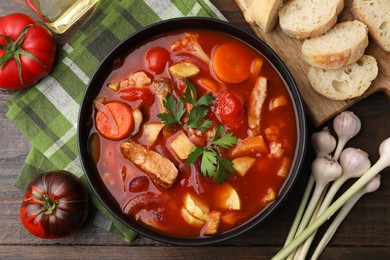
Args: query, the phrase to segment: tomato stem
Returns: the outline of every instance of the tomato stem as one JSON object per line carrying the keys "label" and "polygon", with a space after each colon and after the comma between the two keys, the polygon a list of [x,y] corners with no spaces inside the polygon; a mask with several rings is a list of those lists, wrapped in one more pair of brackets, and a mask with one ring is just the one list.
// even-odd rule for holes
{"label": "tomato stem", "polygon": [[56,201],[46,194],[45,193],[43,197],[44,199],[44,208],[46,208],[46,211],[43,213],[46,215],[51,215],[56,208],[57,204]]}
{"label": "tomato stem", "polygon": [[45,215],[51,215],[56,208],[57,204],[56,200],[50,197],[48,194],[44,193],[43,194],[34,190],[32,192],[33,198],[29,198],[42,205],[42,207],[35,213],[38,214],[44,212]]}
{"label": "tomato stem", "polygon": [[8,45],[0,45],[0,49],[5,51],[5,53],[0,58],[0,70],[10,59],[15,59],[16,62],[18,67],[18,73],[20,81],[20,82],[23,86],[22,71],[22,67],[20,59],[20,55],[22,55],[26,56],[30,58],[36,62],[43,67],[47,67],[37,59],[34,55],[27,51],[23,50],[21,46],[25,38],[30,27],[32,27],[36,28],[34,24],[29,24],[24,27],[17,40],[13,41],[9,36],[0,34],[0,38],[2,37],[6,40],[7,44]]}

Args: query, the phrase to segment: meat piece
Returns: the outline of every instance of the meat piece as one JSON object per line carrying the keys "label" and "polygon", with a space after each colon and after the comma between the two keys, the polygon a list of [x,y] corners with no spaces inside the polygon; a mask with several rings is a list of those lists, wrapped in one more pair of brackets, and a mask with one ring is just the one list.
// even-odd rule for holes
{"label": "meat piece", "polygon": [[270,143],[270,154],[267,156],[270,158],[280,158],[282,157],[284,153],[284,149],[282,143],[274,141]]}
{"label": "meat piece", "polygon": [[256,79],[255,85],[253,89],[249,98],[248,104],[250,104],[249,106],[247,115],[248,119],[248,125],[250,129],[249,134],[253,136],[260,134],[261,126],[261,113],[267,94],[267,79],[261,76]]}
{"label": "meat piece", "polygon": [[161,77],[161,78],[158,79],[154,81],[154,82],[151,86],[153,91],[155,91],[155,92],[160,104],[160,112],[162,113],[166,113],[168,112],[166,108],[163,105],[164,100],[165,102],[166,97],[169,92],[172,92],[172,88],[169,80],[170,79]]}
{"label": "meat piece", "polygon": [[166,189],[172,187],[176,180],[178,174],[178,170],[172,162],[167,158],[152,150],[148,149],[137,143],[132,141],[128,141],[121,144],[120,148],[122,155],[148,174],[154,182],[156,184],[161,187]]}
{"label": "meat piece", "polygon": [[121,82],[120,85],[121,89],[124,89],[133,87],[140,88],[147,87],[151,84],[151,80],[144,71],[140,71],[132,74],[126,79]]}
{"label": "meat piece", "polygon": [[205,235],[211,235],[216,234],[219,226],[221,214],[221,212],[216,211],[212,211],[211,213],[210,211],[209,217],[205,225],[204,232]]}

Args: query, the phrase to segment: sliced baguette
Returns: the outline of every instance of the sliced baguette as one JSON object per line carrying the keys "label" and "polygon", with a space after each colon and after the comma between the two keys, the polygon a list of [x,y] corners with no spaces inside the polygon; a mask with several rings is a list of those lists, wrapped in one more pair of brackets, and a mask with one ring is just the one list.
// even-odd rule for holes
{"label": "sliced baguette", "polygon": [[380,47],[385,51],[390,52],[390,0],[354,0],[352,6],[352,12],[355,17],[367,25],[369,32],[371,36]]}
{"label": "sliced baguette", "polygon": [[304,39],[311,37],[316,37],[321,35],[330,29],[337,21],[337,17],[344,7],[344,0],[324,0],[320,1],[316,0],[291,0],[281,7],[279,11],[279,23],[284,33],[293,38]]}
{"label": "sliced baguette", "polygon": [[345,100],[360,96],[367,90],[373,80],[377,77],[378,71],[377,63],[374,57],[367,55],[363,55],[358,61],[337,70],[328,70],[311,67],[308,74],[309,81],[315,90],[320,94],[330,99],[337,100]]}
{"label": "sliced baguette", "polygon": [[247,22],[252,25],[258,26],[263,32],[267,33],[273,30],[276,25],[278,21],[278,11],[284,0],[253,0],[249,5],[248,9],[244,12],[244,16]]}
{"label": "sliced baguette", "polygon": [[323,35],[318,37],[305,40],[302,45],[302,54],[303,60],[312,66],[325,69],[337,69],[357,61],[363,54],[368,44],[368,31],[366,25],[357,20],[354,20],[336,24],[333,28]]}

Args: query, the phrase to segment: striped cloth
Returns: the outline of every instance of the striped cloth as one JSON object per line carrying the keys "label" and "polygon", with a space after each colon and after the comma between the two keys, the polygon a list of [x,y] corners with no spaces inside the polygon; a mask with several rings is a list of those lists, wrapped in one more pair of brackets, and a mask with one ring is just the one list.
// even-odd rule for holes
{"label": "striped cloth", "polygon": [[[223,15],[207,0],[100,0],[91,17],[75,34],[70,41],[57,52],[57,61],[51,74],[43,79],[36,85],[18,93],[6,103],[8,110],[6,115],[32,143],[32,148],[27,156],[23,167],[16,181],[15,186],[21,189],[25,188],[31,179],[41,172],[59,169],[65,169],[77,175],[87,186],[81,166],[78,154],[77,139],[77,124],[79,105],[90,78],[99,64],[104,58],[115,46],[132,33],[150,24],[166,19],[184,16],[200,16],[224,19]],[[121,237],[129,242],[136,238],[136,233],[123,225],[112,217],[99,202],[97,198],[91,194],[91,200],[97,208],[93,223]]]}

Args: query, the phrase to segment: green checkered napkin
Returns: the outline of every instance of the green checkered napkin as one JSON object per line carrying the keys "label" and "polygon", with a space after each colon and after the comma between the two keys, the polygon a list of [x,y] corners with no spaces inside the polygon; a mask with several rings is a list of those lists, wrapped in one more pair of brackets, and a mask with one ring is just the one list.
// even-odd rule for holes
{"label": "green checkered napkin", "polygon": [[[183,16],[199,16],[225,19],[221,13],[207,0],[100,0],[92,16],[63,48],[57,52],[57,62],[51,74],[32,87],[13,96],[6,104],[8,109],[7,116],[31,142],[32,146],[21,172],[16,181],[15,186],[21,189],[25,188],[31,179],[41,172],[59,169],[65,169],[80,177],[86,183],[78,155],[77,138],[77,123],[79,106],[90,77],[99,64],[104,58],[115,46],[132,33],[150,24],[166,19]],[[91,200],[98,209],[94,218],[95,224],[121,237],[130,243],[136,236],[136,232],[128,229],[109,214],[99,202],[97,198],[91,194]]]}

